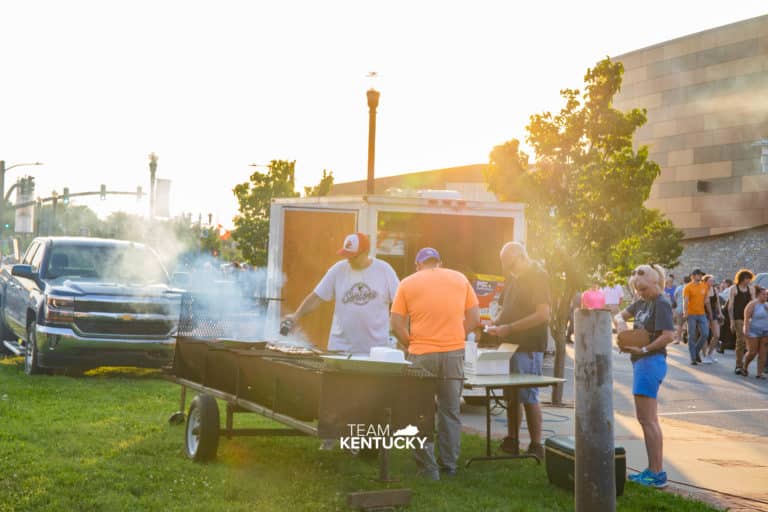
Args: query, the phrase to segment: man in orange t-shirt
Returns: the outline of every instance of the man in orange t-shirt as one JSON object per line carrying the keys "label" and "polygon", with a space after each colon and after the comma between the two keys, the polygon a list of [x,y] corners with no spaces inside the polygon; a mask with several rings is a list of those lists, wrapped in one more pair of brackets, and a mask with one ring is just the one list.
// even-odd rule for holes
{"label": "man in orange t-shirt", "polygon": [[414,454],[421,473],[431,479],[439,480],[441,471],[449,475],[455,475],[459,456],[461,430],[460,405],[464,373],[464,350],[466,335],[480,325],[479,304],[475,293],[466,277],[461,273],[440,267],[441,261],[439,253],[434,248],[423,248],[416,255],[417,272],[402,280],[395,295],[391,309],[391,326],[395,335],[403,345],[407,346],[410,360],[438,377],[437,396],[437,427],[439,462],[435,460],[434,443],[429,443]]}
{"label": "man in orange t-shirt", "polygon": [[702,281],[703,271],[696,268],[691,274],[692,281],[683,288],[683,318],[687,319],[689,352],[691,360],[691,365],[696,365],[702,362],[700,355],[701,350],[709,338],[709,320],[712,316],[708,295],[709,289],[708,284]]}

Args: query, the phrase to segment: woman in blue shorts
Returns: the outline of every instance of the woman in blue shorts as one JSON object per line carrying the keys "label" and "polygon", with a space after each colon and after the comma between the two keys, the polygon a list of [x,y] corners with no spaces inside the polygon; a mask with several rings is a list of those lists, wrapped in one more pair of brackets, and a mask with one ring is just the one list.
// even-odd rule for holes
{"label": "woman in blue shorts", "polygon": [[667,371],[666,356],[666,346],[674,340],[674,327],[672,307],[668,298],[663,292],[665,277],[664,269],[657,265],[640,265],[633,271],[629,286],[634,289],[639,299],[617,315],[618,331],[626,330],[625,320],[634,318],[634,329],[644,328],[649,333],[650,343],[642,348],[628,347],[622,351],[630,353],[633,366],[633,392],[637,419],[642,427],[648,459],[648,467],[642,472],[628,477],[633,481],[643,485],[662,488],[667,486],[667,476],[663,469],[663,438],[657,412],[657,393]]}
{"label": "woman in blue shorts", "polygon": [[766,365],[766,356],[768,352],[768,303],[768,290],[755,286],[755,293],[756,298],[747,304],[744,311],[744,334],[746,338],[748,351],[744,359],[742,375],[748,376],[748,366],[759,353],[756,378],[763,379],[763,371]]}

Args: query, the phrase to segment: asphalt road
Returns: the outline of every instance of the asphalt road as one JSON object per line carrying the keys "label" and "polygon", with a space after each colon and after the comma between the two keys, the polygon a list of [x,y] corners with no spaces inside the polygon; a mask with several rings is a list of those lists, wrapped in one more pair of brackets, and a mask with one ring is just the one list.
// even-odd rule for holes
{"label": "asphalt road", "polygon": [[[716,354],[720,362],[709,365],[690,366],[687,345],[668,345],[668,372],[659,393],[659,411],[660,415],[698,424],[726,429],[741,433],[768,436],[768,380],[759,380],[754,377],[756,373],[756,360],[750,366],[750,377],[734,375],[735,357],[733,350],[722,354]],[[634,408],[632,393],[632,369],[628,354],[613,353],[614,393],[614,411],[633,416]],[[573,345],[568,345],[567,350],[566,372],[567,382],[564,392],[564,402],[574,402]],[[545,361],[545,374],[552,374],[553,359],[548,357]],[[542,400],[550,400],[550,392],[542,389]]]}

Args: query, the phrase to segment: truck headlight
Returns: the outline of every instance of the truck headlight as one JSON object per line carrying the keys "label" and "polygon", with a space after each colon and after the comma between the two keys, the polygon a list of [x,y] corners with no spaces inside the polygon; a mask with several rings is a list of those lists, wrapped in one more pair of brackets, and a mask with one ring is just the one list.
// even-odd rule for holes
{"label": "truck headlight", "polygon": [[65,297],[49,296],[46,301],[45,318],[45,324],[53,324],[70,323],[74,321],[74,299],[71,297]]}

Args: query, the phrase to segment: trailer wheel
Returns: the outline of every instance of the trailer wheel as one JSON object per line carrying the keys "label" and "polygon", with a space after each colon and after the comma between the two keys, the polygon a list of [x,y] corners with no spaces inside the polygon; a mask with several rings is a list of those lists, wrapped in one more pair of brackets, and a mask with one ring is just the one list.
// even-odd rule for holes
{"label": "trailer wheel", "polygon": [[186,454],[191,459],[197,462],[205,462],[215,459],[218,447],[220,422],[217,401],[209,395],[197,395],[191,402],[186,426],[185,439]]}

